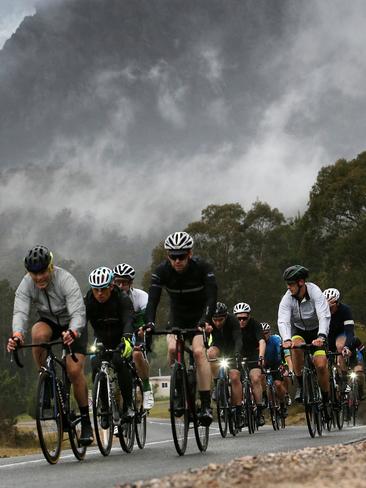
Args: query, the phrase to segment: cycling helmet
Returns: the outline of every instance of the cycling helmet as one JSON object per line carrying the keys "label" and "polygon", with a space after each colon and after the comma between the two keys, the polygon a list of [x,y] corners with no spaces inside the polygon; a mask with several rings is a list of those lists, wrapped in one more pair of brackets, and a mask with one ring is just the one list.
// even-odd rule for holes
{"label": "cycling helmet", "polygon": [[340,298],[340,293],[338,289],[334,288],[329,288],[325,290],[324,289],[323,293],[327,300],[334,300],[338,302]]}
{"label": "cycling helmet", "polygon": [[283,278],[286,282],[291,283],[293,283],[301,279],[305,279],[307,278],[309,274],[309,270],[303,266],[301,265],[294,265],[289,267],[285,270],[283,274]]}
{"label": "cycling helmet", "polygon": [[193,246],[193,239],[188,233],[184,232],[175,232],[175,233],[168,235],[166,239],[164,244],[164,248],[168,251],[173,254],[180,254],[185,251],[190,251]]}
{"label": "cycling helmet", "polygon": [[30,249],[27,255],[24,259],[24,264],[27,271],[35,273],[45,270],[51,263],[52,265],[53,256],[47,247],[41,245],[37,245]]}
{"label": "cycling helmet", "polygon": [[267,322],[262,322],[263,323],[260,323],[261,328],[262,326],[262,332],[269,332],[271,331],[271,327],[270,324],[266,323]]}
{"label": "cycling helmet", "polygon": [[224,303],[220,302],[217,302],[215,310],[213,313],[212,317],[214,318],[217,317],[222,317],[227,315],[228,311],[227,307]]}
{"label": "cycling helmet", "polygon": [[249,304],[243,302],[239,302],[241,303],[238,303],[234,306],[233,311],[234,314],[243,313],[249,313],[251,312],[251,308]]}
{"label": "cycling helmet", "polygon": [[124,277],[126,277],[132,280],[134,279],[135,275],[135,271],[133,267],[126,263],[122,263],[117,265],[113,268],[113,272],[115,276]]}
{"label": "cycling helmet", "polygon": [[92,271],[89,276],[89,284],[90,284],[92,288],[107,288],[111,283],[114,276],[112,270],[106,267],[99,267]]}

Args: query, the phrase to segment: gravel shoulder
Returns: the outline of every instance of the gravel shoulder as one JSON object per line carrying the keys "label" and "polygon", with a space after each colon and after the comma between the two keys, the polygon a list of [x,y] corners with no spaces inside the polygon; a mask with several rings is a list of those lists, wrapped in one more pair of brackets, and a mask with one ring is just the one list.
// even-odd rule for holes
{"label": "gravel shoulder", "polygon": [[225,464],[210,464],[206,467],[199,469],[194,469],[159,479],[119,485],[119,488],[198,488],[204,487],[215,488],[227,488],[235,486],[244,486],[248,488],[264,488],[271,487],[292,488],[296,487],[309,488],[320,486],[327,488],[337,486],[337,488],[364,488],[366,484],[366,441],[362,441],[349,445],[336,445],[310,448],[294,451],[290,453],[281,453],[242,457]]}

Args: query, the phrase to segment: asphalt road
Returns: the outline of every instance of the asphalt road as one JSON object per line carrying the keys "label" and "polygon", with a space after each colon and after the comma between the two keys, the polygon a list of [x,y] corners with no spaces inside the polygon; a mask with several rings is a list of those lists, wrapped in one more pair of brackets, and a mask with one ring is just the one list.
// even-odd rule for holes
{"label": "asphalt road", "polygon": [[124,454],[118,444],[115,444],[109,457],[102,457],[96,447],[89,448],[84,462],[77,462],[70,451],[64,451],[57,465],[51,466],[44,459],[42,454],[13,458],[0,458],[0,487],[23,486],[29,488],[50,487],[83,487],[112,488],[118,484],[143,479],[157,478],[188,469],[204,466],[210,463],[222,463],[238,457],[272,452],[289,451],[305,447],[350,442],[366,437],[366,426],[346,427],[341,431],[327,432],[321,437],[311,439],[305,426],[288,427],[284,430],[275,433],[271,426],[265,426],[252,436],[244,432],[234,438],[229,435],[225,440],[221,438],[217,426],[213,425],[207,452],[203,454],[197,451],[193,431],[190,435],[186,454],[182,457],[176,454],[171,436],[171,429],[168,421],[150,419],[148,423],[148,435],[145,449],[139,450],[136,446],[132,454]]}

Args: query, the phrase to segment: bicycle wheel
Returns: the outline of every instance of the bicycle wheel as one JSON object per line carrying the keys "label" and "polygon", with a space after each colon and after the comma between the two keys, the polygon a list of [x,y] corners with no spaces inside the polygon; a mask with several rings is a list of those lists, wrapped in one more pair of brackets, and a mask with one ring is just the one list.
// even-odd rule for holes
{"label": "bicycle wheel", "polygon": [[231,408],[229,408],[227,414],[228,421],[228,425],[229,431],[232,436],[236,436],[238,434],[239,430],[237,426],[234,410]]}
{"label": "bicycle wheel", "polygon": [[216,395],[217,417],[218,423],[221,436],[224,438],[227,436],[228,424],[228,411],[229,407],[228,388],[227,381],[222,378],[218,378],[216,386]]}
{"label": "bicycle wheel", "polygon": [[[128,421],[120,423],[118,427],[118,431],[120,444],[123,451],[127,453],[131,453],[133,449],[135,440],[135,416]],[[119,410],[119,406],[123,404],[122,396],[119,388],[114,394],[112,398],[112,402],[114,402],[114,410]]]}
{"label": "bicycle wheel", "polygon": [[244,386],[244,408],[245,414],[247,418],[247,425],[249,434],[253,434],[257,428],[257,422],[256,405],[254,399],[254,397],[251,386],[249,383]]}
{"label": "bicycle wheel", "polygon": [[69,413],[69,420],[68,431],[70,443],[73,452],[75,456],[78,460],[83,460],[85,457],[87,447],[80,443],[81,431],[81,415],[77,416],[73,410]]}
{"label": "bicycle wheel", "polygon": [[317,418],[316,407],[314,403],[314,394],[311,373],[304,370],[303,377],[303,398],[305,410],[305,414],[309,433],[312,438],[315,437],[316,432],[317,428]]}
{"label": "bicycle wheel", "polygon": [[267,393],[269,404],[269,410],[273,429],[276,430],[274,431],[279,430],[280,426],[279,423],[280,423],[278,407],[276,403],[276,395],[273,387],[267,389]]}
{"label": "bicycle wheel", "polygon": [[358,407],[359,403],[358,394],[358,385],[356,381],[354,381],[352,385],[351,396],[352,401],[351,406],[351,421],[353,426],[356,426],[357,421]]}
{"label": "bicycle wheel", "polygon": [[[209,438],[209,426],[205,426],[201,424],[198,418],[198,412],[200,411],[200,407],[197,401],[195,402],[194,396],[191,403],[194,409],[193,416],[194,431],[197,445],[198,449],[202,452],[205,452],[207,449]],[[195,395],[195,390],[191,394]]]}
{"label": "bicycle wheel", "polygon": [[175,363],[171,376],[170,395],[170,415],[173,439],[176,450],[179,455],[184,455],[187,445],[189,422],[189,415],[187,393],[186,383],[184,375],[185,371],[180,364]]}
{"label": "bicycle wheel", "polygon": [[61,447],[63,435],[63,430],[61,409],[61,405],[59,397],[54,387],[53,379],[48,371],[42,371],[39,377],[37,390],[36,409],[35,413],[37,430],[40,444],[45,459],[51,464],[56,464],[59,458],[61,451]]}
{"label": "bicycle wheel", "polygon": [[111,450],[113,438],[113,433],[112,410],[111,399],[108,393],[108,387],[107,385],[108,379],[104,372],[98,372],[94,381],[92,398],[94,427],[98,448],[103,456],[108,456]]}
{"label": "bicycle wheel", "polygon": [[134,384],[133,393],[133,401],[135,413],[135,436],[137,444],[140,449],[144,448],[146,441],[146,435],[147,413],[143,406],[143,393],[142,384],[140,380],[136,380]]}

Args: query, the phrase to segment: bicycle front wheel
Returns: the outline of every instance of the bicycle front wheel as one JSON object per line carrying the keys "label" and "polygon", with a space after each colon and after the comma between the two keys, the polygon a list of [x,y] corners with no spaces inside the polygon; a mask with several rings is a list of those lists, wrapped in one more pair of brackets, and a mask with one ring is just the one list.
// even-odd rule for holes
{"label": "bicycle front wheel", "polygon": [[140,449],[144,448],[146,441],[146,435],[147,413],[143,406],[143,390],[141,381],[136,381],[134,385],[133,394],[133,399],[135,414],[135,436],[137,444]]}
{"label": "bicycle front wheel", "polygon": [[247,425],[249,434],[255,433],[257,426],[257,411],[253,393],[251,386],[251,384],[247,383],[244,388],[244,406],[245,414],[247,418]]}
{"label": "bicycle front wheel", "polygon": [[222,378],[218,378],[216,386],[216,397],[217,413],[217,417],[220,433],[223,438],[227,437],[228,423],[228,413],[229,405],[228,390],[227,381]]}
{"label": "bicycle front wheel", "polygon": [[170,415],[173,439],[176,450],[179,455],[184,455],[187,445],[189,422],[189,415],[187,393],[183,367],[177,363],[175,363],[171,376],[170,395]]}
{"label": "bicycle front wheel", "polygon": [[306,419],[309,433],[312,438],[315,437],[317,428],[317,417],[316,406],[314,400],[314,396],[313,385],[312,381],[311,374],[304,372],[303,377],[303,398],[305,410]]}
{"label": "bicycle front wheel", "polygon": [[113,432],[112,411],[111,400],[108,394],[108,378],[104,373],[98,372],[94,380],[92,400],[93,406],[93,418],[95,434],[99,450],[103,456],[108,456],[111,450],[113,438]]}
{"label": "bicycle front wheel", "polygon": [[36,405],[36,423],[39,440],[42,451],[45,458],[50,464],[56,464],[60,456],[63,433],[62,417],[60,400],[54,386],[52,377],[48,371],[41,371],[38,383]]}

